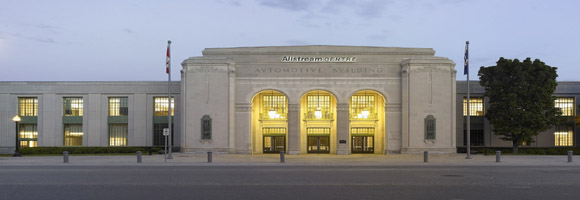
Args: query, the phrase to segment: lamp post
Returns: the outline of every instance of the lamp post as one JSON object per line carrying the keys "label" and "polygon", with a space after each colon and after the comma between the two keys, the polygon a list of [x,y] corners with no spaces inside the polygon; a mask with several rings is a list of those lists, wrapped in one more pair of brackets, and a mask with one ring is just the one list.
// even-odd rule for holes
{"label": "lamp post", "polygon": [[18,124],[21,119],[18,115],[17,115],[12,118],[12,119],[15,123],[16,126],[15,131],[15,151],[13,155],[11,156],[16,157],[20,157],[22,156],[19,152],[20,145],[19,140],[19,126]]}

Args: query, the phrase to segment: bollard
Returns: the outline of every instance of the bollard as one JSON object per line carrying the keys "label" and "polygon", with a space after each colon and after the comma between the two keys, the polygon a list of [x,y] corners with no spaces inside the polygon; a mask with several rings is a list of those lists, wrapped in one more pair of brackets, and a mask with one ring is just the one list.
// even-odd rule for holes
{"label": "bollard", "polygon": [[67,151],[63,151],[63,163],[69,163],[69,152]]}
{"label": "bollard", "polygon": [[501,151],[496,151],[496,161],[497,163],[501,162]]}
{"label": "bollard", "polygon": [[428,161],[428,151],[424,151],[424,162],[427,163]]}
{"label": "bollard", "polygon": [[285,152],[284,151],[280,151],[280,161],[281,163],[285,163],[285,153],[284,155]]}
{"label": "bollard", "polygon": [[141,151],[137,151],[136,153],[137,157],[137,163],[142,163],[142,152]]}
{"label": "bollard", "polygon": [[568,162],[570,162],[571,164],[572,160],[573,151],[569,151],[567,152],[568,154]]}
{"label": "bollard", "polygon": [[212,163],[212,152],[207,152],[207,157],[208,161],[206,162],[211,163]]}

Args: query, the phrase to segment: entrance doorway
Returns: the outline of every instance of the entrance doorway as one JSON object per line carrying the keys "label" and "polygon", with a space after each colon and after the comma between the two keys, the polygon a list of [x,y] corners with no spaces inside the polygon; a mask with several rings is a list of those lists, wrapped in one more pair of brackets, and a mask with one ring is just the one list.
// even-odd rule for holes
{"label": "entrance doorway", "polygon": [[285,146],[286,142],[285,140],[285,136],[264,136],[263,143],[263,153],[279,153],[286,150]]}
{"label": "entrance doorway", "polygon": [[374,136],[353,136],[352,139],[351,144],[352,142],[352,153],[374,153]]}
{"label": "entrance doorway", "polygon": [[328,136],[308,136],[308,142],[307,147],[308,153],[329,153],[330,151],[330,137]]}

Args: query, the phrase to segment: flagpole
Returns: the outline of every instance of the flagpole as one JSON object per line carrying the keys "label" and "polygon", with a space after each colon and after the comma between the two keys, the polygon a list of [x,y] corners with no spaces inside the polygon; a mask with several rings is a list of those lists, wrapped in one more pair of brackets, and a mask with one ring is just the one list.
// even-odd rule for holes
{"label": "flagpole", "polygon": [[168,81],[168,126],[169,134],[168,138],[169,138],[168,144],[169,148],[168,152],[167,159],[173,159],[172,154],[172,140],[173,142],[172,133],[172,117],[171,112],[172,114],[171,97],[171,69],[170,50],[170,46],[171,42],[172,41],[168,40],[167,59],[167,64],[166,62],[167,67]]}
{"label": "flagpole", "polygon": [[466,159],[471,159],[470,152],[471,145],[470,144],[470,89],[469,70],[469,66],[468,51],[469,41],[466,41],[465,59],[464,60],[465,64],[465,68],[467,75],[467,121],[466,139],[467,143],[466,146],[467,154]]}

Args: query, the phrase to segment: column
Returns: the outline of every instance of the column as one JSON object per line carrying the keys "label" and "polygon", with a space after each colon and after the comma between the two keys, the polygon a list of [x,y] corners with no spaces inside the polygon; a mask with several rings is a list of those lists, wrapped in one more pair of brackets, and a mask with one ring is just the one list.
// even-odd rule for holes
{"label": "column", "polygon": [[288,111],[287,115],[288,119],[288,154],[292,155],[296,155],[300,154],[300,104],[288,104]]}
{"label": "column", "polygon": [[[349,147],[350,147],[350,143],[351,141],[349,137],[349,122],[350,124],[349,115],[349,104],[347,103],[339,103],[337,106],[337,154],[340,155],[346,155],[350,154]],[[346,143],[342,143],[340,142],[341,140],[346,141]]]}

